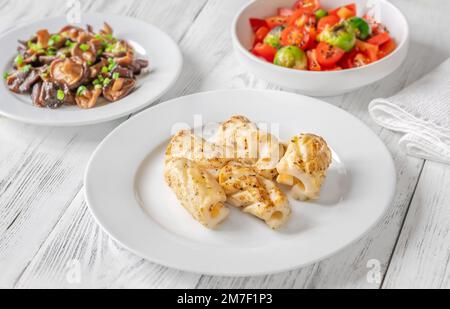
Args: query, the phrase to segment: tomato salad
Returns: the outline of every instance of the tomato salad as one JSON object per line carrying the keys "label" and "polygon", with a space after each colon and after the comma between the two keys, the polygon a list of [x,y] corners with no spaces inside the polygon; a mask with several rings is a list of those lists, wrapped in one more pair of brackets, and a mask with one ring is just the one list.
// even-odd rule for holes
{"label": "tomato salad", "polygon": [[321,7],[319,0],[299,0],[290,8],[279,8],[277,14],[265,19],[251,18],[250,23],[255,34],[255,41],[251,52],[258,57],[279,66],[300,70],[321,71],[330,71],[348,69],[364,66],[381,59],[393,52],[397,46],[394,40],[390,35],[387,28],[370,16],[357,17],[357,8],[355,3],[336,8],[328,11]]}

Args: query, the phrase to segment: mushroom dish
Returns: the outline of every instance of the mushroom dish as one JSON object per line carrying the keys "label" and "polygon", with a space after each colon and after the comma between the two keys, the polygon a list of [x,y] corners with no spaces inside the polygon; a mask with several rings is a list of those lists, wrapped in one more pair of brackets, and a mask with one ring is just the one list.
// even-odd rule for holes
{"label": "mushroom dish", "polygon": [[70,25],[65,26],[57,33],[52,34],[46,29],[40,30],[31,38],[27,41],[19,41],[18,53],[14,60],[11,72],[5,72],[4,77],[6,85],[10,91],[19,94],[30,94],[34,105],[39,107],[55,109],[65,105],[75,105],[83,109],[90,109],[97,106],[102,96],[108,102],[115,102],[127,96],[136,88],[137,78],[149,65],[148,60],[137,58],[134,49],[127,41],[116,38],[111,27],[106,22],[103,27],[98,33],[94,32],[93,27],[89,25],[85,29]]}

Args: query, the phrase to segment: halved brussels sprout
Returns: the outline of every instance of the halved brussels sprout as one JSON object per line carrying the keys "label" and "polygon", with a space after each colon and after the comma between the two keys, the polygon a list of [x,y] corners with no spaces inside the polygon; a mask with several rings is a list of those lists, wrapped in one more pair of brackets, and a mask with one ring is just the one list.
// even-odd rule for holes
{"label": "halved brussels sprout", "polygon": [[328,12],[326,10],[322,9],[317,9],[319,10],[315,11],[315,16],[317,20],[319,20],[324,17],[328,15]]}
{"label": "halved brussels sprout", "polygon": [[343,22],[336,25],[332,27],[328,27],[320,33],[317,40],[325,42],[331,45],[342,49],[347,52],[353,49],[356,43],[356,34],[354,29],[347,23]]}
{"label": "halved brussels sprout", "polygon": [[353,17],[347,21],[350,26],[351,27],[355,30],[357,38],[362,40],[366,40],[369,36],[371,33],[371,28],[367,22],[362,18],[358,17]]}
{"label": "halved brussels sprout", "polygon": [[287,46],[280,49],[277,53],[274,60],[274,64],[284,67],[296,69],[301,70],[306,70],[308,64],[306,55],[303,50],[295,46]]}

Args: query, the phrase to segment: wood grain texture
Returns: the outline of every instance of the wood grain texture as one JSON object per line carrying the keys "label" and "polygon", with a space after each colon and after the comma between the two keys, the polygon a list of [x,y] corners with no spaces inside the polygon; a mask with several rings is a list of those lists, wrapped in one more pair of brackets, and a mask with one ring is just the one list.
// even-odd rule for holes
{"label": "wood grain texture", "polygon": [[427,288],[450,289],[450,189],[450,166],[444,166],[437,163],[427,162],[425,166],[401,235],[386,277],[384,288]]}
{"label": "wood grain texture", "polygon": [[[82,189],[84,169],[90,156],[101,140],[123,120],[82,128],[65,129],[61,128],[42,128],[22,124],[0,117],[0,177],[0,273],[0,287],[13,287],[26,267],[37,253],[74,198]],[[115,14],[124,14],[138,17],[157,25],[178,40],[185,34],[195,17],[204,5],[204,1],[199,0],[186,7],[183,0],[153,1],[135,0],[137,1],[82,1],[84,11],[102,11]],[[15,19],[22,21],[35,19],[40,17],[64,14],[66,1],[59,0],[59,5],[54,5],[55,1],[44,1],[9,1],[0,3],[1,11],[0,16],[12,16],[2,20],[10,23],[2,23],[2,30],[15,25]]]}
{"label": "wood grain texture", "polygon": [[[450,42],[435,44],[437,33],[433,27],[447,23],[444,12],[450,10],[450,2],[443,0],[431,8],[426,0],[416,1],[397,0],[393,2],[405,12],[412,26],[412,47],[407,62],[396,72],[382,81],[350,94],[325,100],[348,111],[370,126],[384,141],[394,157],[398,176],[398,188],[394,203],[378,226],[362,239],[333,257],[304,269],[268,276],[241,278],[227,278],[195,275],[165,268],[148,262],[130,253],[112,240],[95,223],[87,210],[83,196],[81,175],[92,150],[107,133],[120,122],[65,132],[22,125],[0,117],[0,144],[9,146],[0,149],[0,266],[0,270],[7,275],[0,277],[0,286],[32,287],[183,288],[379,288],[382,284],[367,282],[368,261],[374,259],[380,261],[382,275],[391,267],[384,281],[384,287],[399,287],[408,279],[407,275],[416,264],[417,246],[407,246],[414,229],[409,223],[423,221],[424,231],[413,239],[419,243],[434,218],[448,215],[444,207],[449,199],[436,199],[434,210],[422,219],[422,212],[404,221],[412,200],[411,210],[424,207],[423,200],[413,196],[422,187],[433,196],[441,196],[448,186],[448,171],[443,175],[432,191],[426,179],[417,186],[425,161],[408,157],[398,150],[399,135],[380,128],[370,120],[367,110],[368,103],[374,98],[392,95],[429,71],[450,53]],[[245,72],[234,57],[229,34],[230,23],[236,11],[247,0],[131,1],[118,0],[114,1],[83,1],[83,9],[130,15],[150,21],[168,32],[180,41],[186,63],[180,81],[162,100],[206,90],[243,88],[280,89]],[[427,259],[422,259],[420,276],[430,276],[423,282],[443,286],[448,285],[448,247],[443,246],[448,239],[443,232],[449,221],[441,220],[436,246],[430,245],[424,253],[439,256],[439,266],[433,267]],[[79,263],[81,282],[73,284],[67,279],[73,267],[72,261]],[[42,5],[33,16],[58,14],[47,5]],[[0,0],[1,16],[6,9],[11,9],[13,1]],[[18,3],[13,16],[17,17],[27,13]],[[427,162],[422,177],[427,176],[429,166]],[[436,21],[432,23],[423,23],[423,19]],[[409,261],[402,260],[404,253]],[[49,189],[49,183],[56,187]]]}

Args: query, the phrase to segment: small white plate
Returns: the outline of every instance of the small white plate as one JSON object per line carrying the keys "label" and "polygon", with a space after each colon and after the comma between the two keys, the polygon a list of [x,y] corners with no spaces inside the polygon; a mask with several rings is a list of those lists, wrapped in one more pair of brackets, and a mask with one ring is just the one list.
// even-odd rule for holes
{"label": "small white plate", "polygon": [[[165,33],[154,26],[139,20],[127,17],[102,14],[83,14],[81,25],[91,24],[95,30],[101,29],[104,22],[108,22],[114,30],[117,37],[129,41],[140,57],[144,57],[150,61],[150,72],[138,77],[138,85],[134,92],[120,101],[104,105],[88,110],[83,110],[75,106],[71,107],[64,106],[55,110],[40,108],[33,105],[29,95],[18,95],[9,91],[3,80],[0,86],[0,114],[18,121],[39,125],[52,126],[80,126],[109,121],[131,114],[144,108],[162,96],[176,81],[181,71],[183,61],[181,52],[177,44]],[[6,33],[0,39],[0,73],[11,71],[12,62],[16,55],[17,40],[27,40],[40,29],[47,29],[51,32],[57,32],[67,24],[66,17],[55,17],[34,22],[21,26]]]}
{"label": "small white plate", "polygon": [[[202,93],[176,99],[147,110],[123,124],[108,136],[95,152],[89,164],[85,177],[85,190],[87,202],[97,221],[112,237],[137,254],[151,261],[177,269],[205,274],[235,276],[254,275],[280,272],[304,266],[328,257],[357,240],[376,224],[390,205],[394,195],[396,184],[396,174],[392,158],[384,145],[375,134],[357,119],[340,109],[316,99],[284,92],[271,91],[236,90]],[[272,231],[262,222],[233,208],[227,221],[215,231],[207,230],[194,220],[180,205],[173,193],[165,184],[163,174],[163,161],[165,148],[173,132],[187,127],[201,127],[212,123],[219,123],[234,115],[244,115],[256,122],[270,125],[279,124],[280,138],[286,140],[302,132],[318,133],[327,140],[334,153],[334,161],[319,201],[312,203],[291,202],[294,214],[287,226],[279,231]],[[197,115],[202,115],[201,124]]]}

